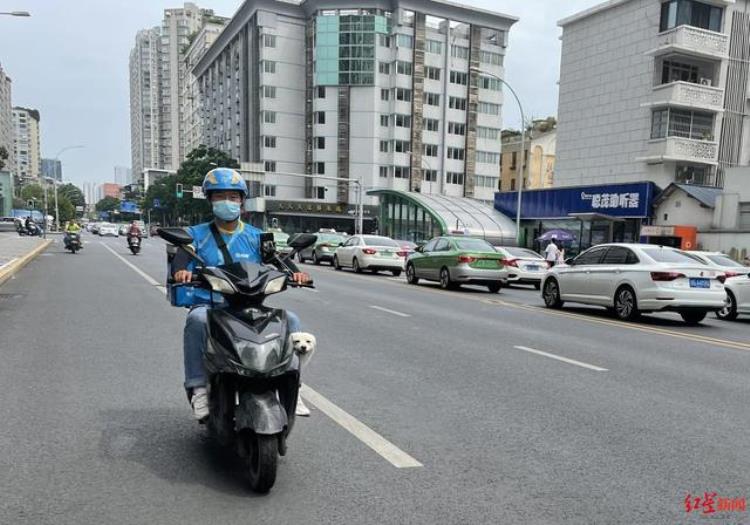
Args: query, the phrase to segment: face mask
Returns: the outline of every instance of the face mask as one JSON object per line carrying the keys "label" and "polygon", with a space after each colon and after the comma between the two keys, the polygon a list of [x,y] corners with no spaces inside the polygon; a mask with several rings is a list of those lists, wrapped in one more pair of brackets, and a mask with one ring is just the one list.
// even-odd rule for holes
{"label": "face mask", "polygon": [[240,203],[234,202],[227,200],[223,200],[221,201],[217,201],[212,203],[213,214],[222,221],[230,222],[239,218],[241,209]]}

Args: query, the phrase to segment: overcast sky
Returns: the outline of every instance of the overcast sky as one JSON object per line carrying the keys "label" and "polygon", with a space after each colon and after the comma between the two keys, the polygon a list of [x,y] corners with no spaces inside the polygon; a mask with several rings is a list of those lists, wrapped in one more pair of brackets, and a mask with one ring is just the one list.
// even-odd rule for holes
{"label": "overcast sky", "polygon": [[[26,10],[32,13],[32,18],[0,17],[0,63],[13,82],[13,105],[37,108],[41,111],[42,157],[54,157],[59,150],[70,145],[85,145],[84,149],[70,150],[61,155],[64,179],[74,182],[93,181],[104,182],[113,180],[113,166],[130,166],[129,90],[128,57],[137,30],[160,24],[163,8],[176,7],[181,3],[159,0],[0,0],[0,11]],[[498,11],[521,18],[512,29],[506,64],[506,79],[519,94],[528,118],[556,114],[560,46],[557,20],[601,2],[593,0],[460,0],[464,3]],[[218,15],[231,16],[242,3],[238,0],[196,0],[197,5],[213,9]],[[520,120],[512,99],[506,98],[504,127],[518,127]]]}

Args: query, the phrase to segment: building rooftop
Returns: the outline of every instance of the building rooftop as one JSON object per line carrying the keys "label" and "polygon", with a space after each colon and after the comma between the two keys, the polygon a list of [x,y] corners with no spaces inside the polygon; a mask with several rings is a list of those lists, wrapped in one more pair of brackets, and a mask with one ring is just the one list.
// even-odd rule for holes
{"label": "building rooftop", "polygon": [[681,190],[691,197],[700,202],[703,206],[714,209],[716,198],[724,191],[720,188],[709,186],[704,186],[680,183],[672,183],[656,198],[657,203],[665,199],[671,195],[677,190]]}

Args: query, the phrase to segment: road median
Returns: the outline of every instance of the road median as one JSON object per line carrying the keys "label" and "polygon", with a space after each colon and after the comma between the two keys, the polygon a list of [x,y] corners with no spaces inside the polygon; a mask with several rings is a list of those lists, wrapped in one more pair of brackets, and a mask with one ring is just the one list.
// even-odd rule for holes
{"label": "road median", "polygon": [[[12,253],[10,259],[0,267],[0,286],[1,286],[47,248],[53,241],[49,239],[44,240],[40,239],[32,247],[26,246],[20,246],[21,250],[17,251],[19,247],[13,246],[18,253]],[[8,244],[2,244],[0,248],[6,248]],[[6,239],[5,243],[11,242]],[[28,241],[28,239],[23,239],[23,241]]]}

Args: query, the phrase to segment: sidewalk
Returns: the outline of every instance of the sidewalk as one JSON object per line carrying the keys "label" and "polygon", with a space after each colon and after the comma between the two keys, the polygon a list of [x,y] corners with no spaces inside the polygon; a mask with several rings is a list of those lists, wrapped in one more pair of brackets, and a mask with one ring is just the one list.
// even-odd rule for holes
{"label": "sidewalk", "polygon": [[14,232],[2,232],[0,235],[0,285],[1,285],[48,247],[52,243],[52,239],[45,239],[37,237],[22,237]]}

